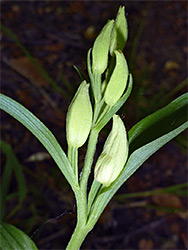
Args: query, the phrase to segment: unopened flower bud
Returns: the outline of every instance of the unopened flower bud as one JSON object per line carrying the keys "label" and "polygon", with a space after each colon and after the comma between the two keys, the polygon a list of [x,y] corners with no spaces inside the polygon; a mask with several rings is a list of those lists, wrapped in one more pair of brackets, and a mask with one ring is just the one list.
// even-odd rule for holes
{"label": "unopened flower bud", "polygon": [[110,43],[112,27],[113,27],[114,20],[110,20],[112,21],[108,21],[96,39],[92,50],[92,71],[96,73],[101,74],[104,72],[107,67],[108,61],[108,56]]}
{"label": "unopened flower bud", "polygon": [[113,126],[111,131],[106,141],[102,152],[98,159],[95,167],[94,174],[96,181],[97,181],[106,186],[108,186],[117,178],[124,167],[125,164],[128,157],[128,144],[126,130],[123,122],[119,116],[114,114],[113,119]]}
{"label": "unopened flower bud", "polygon": [[105,91],[104,98],[105,102],[110,106],[113,106],[119,100],[123,93],[126,87],[128,78],[128,66],[125,58],[122,52],[120,51],[115,51],[116,61],[115,67],[108,83]]}
{"label": "unopened flower bud", "polygon": [[92,108],[89,95],[89,84],[86,83],[86,81],[83,81],[77,91],[70,105],[67,113],[66,124],[66,130],[67,140],[68,144],[76,148],[78,148],[82,146],[86,141],[88,137],[91,128],[92,120]]}
{"label": "unopened flower bud", "polygon": [[122,8],[121,5],[118,11],[117,16],[115,20],[112,32],[111,38],[110,51],[111,56],[115,50],[119,50],[123,51],[124,48],[127,40],[128,34],[127,19],[126,21],[124,6]]}

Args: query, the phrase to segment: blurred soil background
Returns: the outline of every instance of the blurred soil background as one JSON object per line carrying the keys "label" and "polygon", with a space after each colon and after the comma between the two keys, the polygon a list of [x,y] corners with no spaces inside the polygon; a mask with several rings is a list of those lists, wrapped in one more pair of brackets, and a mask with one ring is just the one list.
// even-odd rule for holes
{"label": "blurred soil background", "polygon": [[[94,40],[108,19],[114,19],[120,5],[125,5],[129,29],[129,38],[124,51],[134,80],[134,87],[131,97],[119,112],[128,130],[138,121],[166,104],[186,91],[187,63],[187,1],[1,1],[1,92],[18,101],[35,114],[55,134],[66,153],[65,126],[65,119],[68,106],[81,80],[73,66],[77,66],[86,75],[86,58],[88,49],[92,47]],[[166,145],[143,165],[122,187],[107,207],[94,229],[88,236],[81,249],[187,249],[187,200],[186,196],[187,170],[186,132]],[[7,165],[11,166],[12,175],[7,180],[7,197],[5,207],[4,220],[16,226],[28,234],[35,242],[40,249],[64,249],[72,233],[75,223],[75,203],[73,193],[58,168],[40,143],[22,125],[5,113],[1,111],[1,139],[5,142],[1,144],[1,173],[3,174]],[[101,133],[98,149],[102,149],[107,129]],[[80,168],[83,163],[85,148],[80,150]]]}

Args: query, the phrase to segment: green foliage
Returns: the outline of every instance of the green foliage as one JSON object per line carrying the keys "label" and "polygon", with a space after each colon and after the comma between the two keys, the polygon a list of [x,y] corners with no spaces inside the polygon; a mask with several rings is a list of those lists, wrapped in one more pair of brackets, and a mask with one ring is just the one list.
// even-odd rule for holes
{"label": "green foliage", "polygon": [[0,220],[2,220],[4,216],[4,213],[6,202],[8,191],[10,185],[12,174],[14,173],[17,183],[18,187],[18,191],[15,193],[18,198],[18,204],[12,210],[8,216],[9,217],[13,215],[20,207],[25,198],[27,193],[27,189],[23,172],[23,167],[18,160],[14,153],[12,149],[8,144],[1,140],[0,141],[0,147],[2,151],[6,156],[6,164],[5,164],[2,176],[0,188]]}
{"label": "green foliage", "polygon": [[[184,94],[168,105],[162,109],[147,117],[141,121],[132,128],[129,133],[130,147],[132,150],[129,157],[124,169],[120,175],[113,184],[109,187],[101,187],[97,184],[94,184],[91,189],[92,196],[90,194],[90,199],[94,200],[93,204],[91,208],[91,212],[90,221],[94,220],[99,217],[102,212],[108,203],[115,193],[120,187],[140,166],[153,154],[164,145],[168,142],[174,138],[188,127],[187,112],[181,113],[181,119],[176,120],[177,114],[180,109],[187,110],[188,102],[188,94]],[[163,120],[164,116],[169,118],[169,123],[167,120],[165,125],[166,129],[161,131],[153,131],[156,137],[153,137],[151,130],[154,125],[160,128],[163,124]],[[144,131],[147,136],[147,141],[144,145],[140,143],[140,133]],[[137,146],[133,149],[132,144],[134,141]],[[176,121],[172,127],[171,120]],[[92,197],[97,195],[95,199]],[[136,142],[138,138],[138,143]],[[100,187],[100,191],[98,191]]]}
{"label": "green foliage", "polygon": [[33,241],[24,233],[23,232],[12,225],[2,222],[4,223],[0,224],[0,231],[1,245],[1,249],[4,250],[9,250],[7,249],[16,250],[37,250],[37,248]]}
{"label": "green foliage", "polygon": [[144,197],[148,197],[153,195],[164,194],[171,194],[185,197],[187,196],[187,192],[188,182],[184,183],[171,186],[164,188],[160,188],[152,190],[140,192],[133,193],[121,194],[115,196],[115,199],[121,201],[125,201],[125,199],[132,198]]}
{"label": "green foliage", "polygon": [[2,94],[0,94],[1,103],[0,105],[1,109],[2,109],[11,115],[31,131],[36,137],[44,146],[55,161],[58,166],[70,184],[72,186],[74,182],[72,169],[68,160],[63,150],[50,130],[36,117],[28,110],[20,104],[8,97]]}
{"label": "green foliage", "polygon": [[181,96],[175,100],[165,107],[148,116],[141,121],[136,124],[129,132],[130,152],[131,150],[131,152],[140,147],[148,143],[153,140],[157,139],[163,135],[168,133],[183,124],[186,123],[187,119],[188,99],[188,93],[186,93]]}

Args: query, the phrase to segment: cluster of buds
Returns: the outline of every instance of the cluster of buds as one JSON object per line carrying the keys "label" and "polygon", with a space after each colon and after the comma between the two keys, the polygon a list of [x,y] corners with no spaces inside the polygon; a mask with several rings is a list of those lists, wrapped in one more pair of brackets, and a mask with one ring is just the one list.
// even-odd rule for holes
{"label": "cluster of buds", "polygon": [[[120,7],[117,16],[115,20],[109,20],[100,33],[96,39],[92,51],[92,72],[93,76],[98,75],[102,75],[106,69],[107,70],[107,74],[106,88],[104,91],[104,100],[107,105],[112,106],[119,100],[123,93],[126,87],[129,73],[127,63],[125,58],[122,52],[125,46],[127,39],[128,31],[127,26],[127,22],[125,16],[124,7]],[[107,69],[108,61],[110,61],[109,69]],[[102,93],[102,86],[99,91]],[[109,60],[109,55],[111,55],[111,60]]]}
{"label": "cluster of buds", "polygon": [[[124,49],[127,38],[127,23],[124,11],[124,7],[120,7],[116,19],[108,21],[96,39],[92,51],[92,63],[91,72],[94,83],[92,88],[96,106],[100,100],[96,96],[96,89],[100,91],[100,98],[103,99],[104,103],[111,108],[118,102],[126,88],[128,77],[128,68],[127,63],[122,51]],[[128,145],[126,129],[122,121],[119,116],[115,115],[113,117],[113,125],[112,130],[106,141],[102,152],[97,161],[95,168],[95,173],[94,175],[96,180],[106,186],[108,186],[118,177],[124,166],[128,156]],[[66,120],[66,132],[68,145],[75,148],[81,147],[86,141],[89,135],[93,121],[93,113],[89,93],[89,84],[83,81],[77,91],[69,107]],[[101,81],[97,82],[105,71],[106,71],[104,83],[102,87]]]}

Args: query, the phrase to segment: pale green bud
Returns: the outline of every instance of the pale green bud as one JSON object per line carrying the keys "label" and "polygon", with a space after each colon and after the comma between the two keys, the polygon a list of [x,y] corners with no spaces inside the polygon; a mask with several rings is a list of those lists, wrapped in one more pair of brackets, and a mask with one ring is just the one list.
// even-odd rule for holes
{"label": "pale green bud", "polygon": [[123,122],[119,116],[114,114],[113,119],[113,126],[111,131],[106,141],[102,152],[98,159],[95,167],[94,174],[96,181],[97,181],[106,186],[108,186],[117,178],[124,167],[125,164],[128,157],[128,144],[126,130]]}
{"label": "pale green bud", "polygon": [[96,39],[92,50],[92,69],[93,73],[95,73],[102,74],[105,70],[107,68],[108,60],[108,56],[110,43],[111,33],[114,21],[115,20],[110,20],[112,21],[108,21],[106,25],[105,25],[100,33]]}
{"label": "pale green bud", "polygon": [[67,140],[68,144],[76,148],[78,148],[82,146],[86,141],[88,137],[91,128],[92,120],[92,108],[89,95],[89,84],[86,83],[86,81],[83,81],[79,87],[70,105],[67,113],[66,122],[66,130]]}
{"label": "pale green bud", "polygon": [[105,91],[104,98],[105,102],[110,106],[111,106],[115,105],[122,95],[126,87],[128,78],[128,66],[125,58],[122,52],[120,51],[115,51],[116,61],[115,67],[108,83]]}
{"label": "pale green bud", "polygon": [[126,21],[124,6],[122,8],[121,5],[118,11],[117,16],[115,20],[112,32],[111,39],[110,50],[111,56],[115,50],[119,50],[123,51],[124,48],[127,40],[128,34],[127,19]]}

